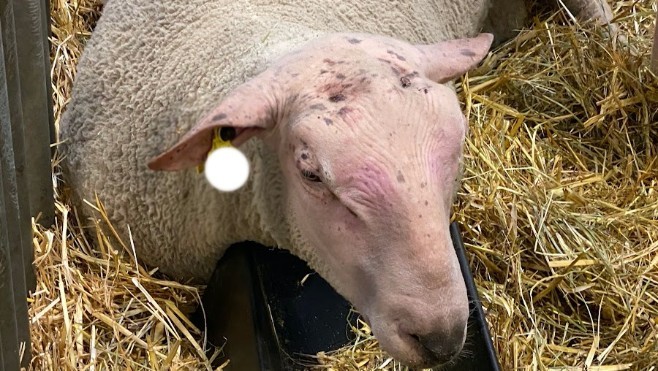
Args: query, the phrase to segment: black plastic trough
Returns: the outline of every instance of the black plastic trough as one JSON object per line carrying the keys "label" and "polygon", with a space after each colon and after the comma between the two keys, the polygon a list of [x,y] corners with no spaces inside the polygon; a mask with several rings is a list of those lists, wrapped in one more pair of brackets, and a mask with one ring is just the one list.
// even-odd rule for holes
{"label": "black plastic trough", "polygon": [[[230,359],[229,370],[251,371],[270,370],[303,370],[311,359],[303,356],[337,349],[354,339],[347,322],[354,324],[356,319],[349,303],[336,293],[327,282],[309,268],[306,263],[282,250],[269,249],[254,243],[245,242],[232,246],[218,264],[202,300],[206,319],[208,339],[212,345],[223,346],[223,357]],[[452,239],[462,270],[471,304],[471,308],[465,352],[453,366],[441,370],[458,370],[499,371],[499,366],[481,305],[465,254],[457,224],[453,223],[450,229]],[[203,315],[200,309],[194,314],[194,321],[203,329]]]}

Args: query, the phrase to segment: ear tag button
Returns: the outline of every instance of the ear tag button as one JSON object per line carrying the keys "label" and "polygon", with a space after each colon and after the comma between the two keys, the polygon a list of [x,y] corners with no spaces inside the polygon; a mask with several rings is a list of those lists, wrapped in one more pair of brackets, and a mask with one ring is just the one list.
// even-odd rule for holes
{"label": "ear tag button", "polygon": [[249,162],[245,155],[239,150],[231,145],[230,140],[235,139],[235,128],[222,128],[220,129],[215,129],[211,149],[204,165],[198,166],[198,171],[204,173],[209,183],[215,188],[223,192],[232,192],[242,187],[248,179],[250,169]]}

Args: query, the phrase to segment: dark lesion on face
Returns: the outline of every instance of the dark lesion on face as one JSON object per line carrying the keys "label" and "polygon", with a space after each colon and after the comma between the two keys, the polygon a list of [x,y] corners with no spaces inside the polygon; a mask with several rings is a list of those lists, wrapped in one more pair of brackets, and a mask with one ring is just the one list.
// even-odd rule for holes
{"label": "dark lesion on face", "polygon": [[327,108],[324,104],[320,103],[316,103],[309,106],[310,109],[313,110],[326,111],[327,109]]}
{"label": "dark lesion on face", "polygon": [[365,70],[354,70],[354,66],[347,65],[337,66],[330,70],[324,83],[318,87],[316,93],[320,96],[326,97],[327,101],[331,103],[337,103],[345,101],[357,99],[361,96],[370,92],[370,86],[372,82],[371,78]]}
{"label": "dark lesion on face", "polygon": [[388,51],[387,49],[387,53],[396,58],[400,61],[406,61],[406,58],[398,53],[394,51],[389,49]]}
{"label": "dark lesion on face", "polygon": [[347,98],[346,97],[342,92],[337,92],[339,93],[334,94],[329,97],[329,101],[333,103],[335,103],[343,101]]}

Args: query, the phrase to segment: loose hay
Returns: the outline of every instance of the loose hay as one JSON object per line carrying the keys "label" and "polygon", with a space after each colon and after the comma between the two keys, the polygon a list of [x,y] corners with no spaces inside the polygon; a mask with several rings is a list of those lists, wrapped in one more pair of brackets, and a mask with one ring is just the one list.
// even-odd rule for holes
{"label": "loose hay", "polygon": [[[653,370],[658,358],[658,180],[658,79],[647,70],[656,5],[650,0],[614,2],[621,30],[628,36],[628,46],[614,45],[594,26],[575,27],[567,14],[559,13],[545,21],[536,19],[532,27],[491,55],[480,69],[462,82],[459,90],[471,125],[466,149],[464,185],[454,214],[460,225],[503,369],[572,370]],[[35,226],[37,289],[30,299],[33,348],[32,369],[207,369],[210,362],[200,350],[204,345],[202,333],[188,322],[184,314],[197,303],[202,289],[155,278],[136,264],[130,245],[91,247],[58,186],[57,225],[48,231]],[[68,99],[76,61],[100,11],[97,0],[51,0],[53,36],[53,86],[57,122]],[[380,351],[366,324],[360,321],[355,344],[340,351],[317,355],[321,369],[341,370],[366,369],[401,370],[402,366]],[[93,227],[88,233],[102,233]]]}
{"label": "loose hay", "polygon": [[189,366],[199,369],[208,362],[203,351],[201,332],[192,325],[180,308],[199,302],[198,288],[156,278],[128,258],[130,253],[109,245],[107,237],[101,236],[102,244],[92,247],[86,239],[85,234],[74,222],[75,218],[66,206],[57,202],[57,228],[52,230],[35,229],[35,249],[38,286],[31,298],[30,314],[32,331],[33,351],[32,368],[40,370],[125,369],[185,369]]}

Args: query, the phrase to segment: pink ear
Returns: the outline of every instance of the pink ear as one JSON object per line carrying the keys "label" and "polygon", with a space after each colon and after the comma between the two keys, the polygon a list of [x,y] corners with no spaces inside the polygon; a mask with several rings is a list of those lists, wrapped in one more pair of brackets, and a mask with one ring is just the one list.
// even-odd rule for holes
{"label": "pink ear", "polygon": [[476,66],[487,54],[493,41],[493,34],[483,33],[473,38],[459,39],[450,40],[428,45],[421,45],[415,46],[421,51],[422,61],[422,67],[426,76],[439,83],[444,83],[454,79],[460,76]]}
{"label": "pink ear", "polygon": [[163,170],[174,171],[194,167],[204,162],[211,147],[214,129],[218,127],[231,127],[235,129],[236,135],[232,143],[237,146],[243,143],[258,133],[274,126],[276,117],[273,95],[269,90],[270,86],[257,83],[265,80],[264,76],[259,76],[237,88],[206,115],[172,147],[149,162],[148,167],[153,170]]}

